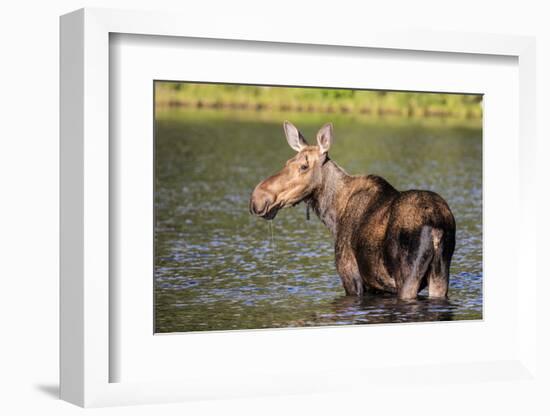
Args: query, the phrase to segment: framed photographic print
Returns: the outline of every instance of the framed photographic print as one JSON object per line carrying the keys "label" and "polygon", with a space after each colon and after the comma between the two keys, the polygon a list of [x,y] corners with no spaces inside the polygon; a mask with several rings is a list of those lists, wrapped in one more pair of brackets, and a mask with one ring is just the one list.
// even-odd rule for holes
{"label": "framed photographic print", "polygon": [[[323,32],[280,31],[269,27],[245,36],[232,34],[229,26],[208,30],[197,24],[181,25],[177,15],[86,9],[61,17],[61,244],[61,396],[81,406],[92,406],[333,391],[383,393],[388,384],[407,394],[432,383],[537,382],[534,373],[535,328],[533,293],[522,288],[535,284],[536,274],[528,241],[533,241],[534,220],[526,214],[535,202],[520,196],[528,192],[534,134],[529,120],[534,103],[534,50],[531,38],[481,35],[365,32],[325,38]],[[507,222],[507,238],[502,238],[502,223]]]}
{"label": "framed photographic print", "polygon": [[[482,319],[482,95],[429,93],[154,81],[155,104],[155,233],[154,237],[155,333],[219,330]],[[366,168],[370,174],[352,175],[346,169],[359,173]],[[398,193],[397,189],[421,189]],[[283,208],[297,208],[279,213]]]}

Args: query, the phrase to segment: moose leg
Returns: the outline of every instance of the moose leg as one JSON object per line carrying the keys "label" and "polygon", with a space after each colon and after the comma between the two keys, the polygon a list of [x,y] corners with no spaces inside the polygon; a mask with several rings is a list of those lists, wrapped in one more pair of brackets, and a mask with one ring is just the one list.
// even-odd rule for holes
{"label": "moose leg", "polygon": [[441,264],[439,267],[442,272],[436,273],[433,269],[430,273],[428,277],[428,296],[431,298],[447,298],[449,279],[449,271],[447,267],[445,270],[445,265]]}
{"label": "moose leg", "polygon": [[434,228],[432,231],[434,251],[434,255],[428,277],[428,293],[430,298],[446,298],[447,296],[449,280],[450,259],[445,258],[443,248],[444,241],[443,240],[443,231]]}
{"label": "moose leg", "polygon": [[364,293],[364,287],[357,263],[356,259],[351,249],[336,249],[336,268],[338,273],[341,278],[344,289],[347,295],[362,296]]}
{"label": "moose leg", "polygon": [[407,250],[401,254],[397,280],[402,283],[398,291],[398,295],[400,299],[415,299],[419,291],[422,282],[434,257],[434,250],[432,234],[432,227],[424,226],[421,231],[419,241],[410,241],[410,245]]}

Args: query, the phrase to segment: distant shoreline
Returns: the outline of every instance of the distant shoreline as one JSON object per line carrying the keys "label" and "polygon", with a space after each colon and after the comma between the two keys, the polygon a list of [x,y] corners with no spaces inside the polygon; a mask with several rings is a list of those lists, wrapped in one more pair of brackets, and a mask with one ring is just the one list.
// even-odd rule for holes
{"label": "distant shoreline", "polygon": [[482,96],[478,94],[465,94],[363,90],[284,87],[273,87],[242,85],[184,83],[156,81],[154,87],[155,104],[157,108],[184,108],[222,110],[272,111],[304,113],[337,114],[353,114],[371,116],[396,116],[414,118],[425,118],[429,117],[482,120]]}
{"label": "distant shoreline", "polygon": [[275,105],[260,103],[236,102],[220,102],[216,101],[212,102],[199,100],[195,101],[189,101],[168,99],[170,100],[157,100],[155,104],[158,108],[183,108],[217,110],[235,110],[258,111],[301,112],[307,113],[346,114],[360,114],[374,116],[426,117],[438,117],[476,119],[481,119],[480,114],[477,114],[472,111],[466,111],[463,115],[449,110],[424,108],[391,108],[379,107],[375,108],[364,106],[357,109],[342,105],[328,105],[323,107],[310,104],[306,105],[281,104]]}

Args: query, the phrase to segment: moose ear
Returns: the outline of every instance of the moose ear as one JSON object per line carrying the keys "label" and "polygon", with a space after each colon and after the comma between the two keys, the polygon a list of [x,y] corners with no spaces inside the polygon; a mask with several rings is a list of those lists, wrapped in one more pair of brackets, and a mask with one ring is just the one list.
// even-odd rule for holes
{"label": "moose ear", "polygon": [[332,123],[327,123],[321,128],[317,134],[317,142],[319,146],[321,154],[327,153],[333,141],[333,127]]}
{"label": "moose ear", "polygon": [[308,145],[302,134],[298,130],[291,122],[285,121],[283,125],[287,141],[291,148],[298,152],[300,152],[304,147]]}

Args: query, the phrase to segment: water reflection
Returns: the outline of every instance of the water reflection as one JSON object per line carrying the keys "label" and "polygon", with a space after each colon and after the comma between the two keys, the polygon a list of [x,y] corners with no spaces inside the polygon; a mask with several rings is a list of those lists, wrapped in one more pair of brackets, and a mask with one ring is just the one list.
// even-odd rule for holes
{"label": "water reflection", "polygon": [[373,324],[401,322],[444,321],[453,320],[453,312],[454,306],[451,300],[439,299],[430,299],[425,296],[422,296],[415,300],[404,301],[398,299],[394,296],[379,294],[368,294],[361,298],[345,296],[336,299],[333,303],[335,317],[353,314],[355,318],[353,322],[358,324],[365,323]]}
{"label": "water reflection", "polygon": [[[326,325],[476,319],[482,318],[481,130],[478,126],[449,125],[439,120],[426,124],[408,120],[356,119],[351,116],[334,115],[331,119],[335,123],[336,141],[330,155],[350,173],[376,173],[385,177],[399,189],[420,188],[437,191],[449,202],[457,221],[457,246],[451,267],[450,298],[449,302],[433,301],[423,297],[413,302],[402,302],[391,296],[369,295],[362,299],[345,296],[334,266],[333,242],[329,233],[317,219],[306,220],[304,206],[282,211],[272,224],[248,215],[248,197],[258,181],[279,169],[292,154],[285,141],[278,120],[259,120],[256,114],[180,110],[159,114],[156,139],[155,240],[155,328],[157,332],[172,332]],[[282,115],[280,119],[290,118],[310,138],[326,119],[312,114]]]}

